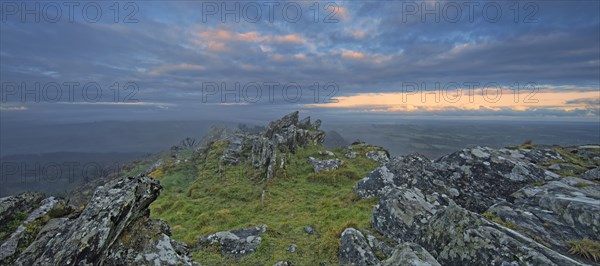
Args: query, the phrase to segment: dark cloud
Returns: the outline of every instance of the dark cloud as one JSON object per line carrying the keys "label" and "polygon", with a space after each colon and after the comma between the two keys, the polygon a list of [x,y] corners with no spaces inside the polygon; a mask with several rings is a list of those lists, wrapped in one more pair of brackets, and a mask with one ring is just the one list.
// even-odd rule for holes
{"label": "dark cloud", "polygon": [[[533,82],[553,87],[598,89],[600,85],[600,3],[596,1],[534,1],[529,7],[520,2],[518,18],[514,14],[514,2],[496,1],[503,13],[497,21],[492,21],[477,7],[471,19],[463,1],[430,1],[413,3],[439,3],[440,22],[432,15],[406,14],[407,1],[375,2],[337,2],[336,23],[323,23],[330,10],[324,10],[324,3],[320,3],[316,23],[313,2],[298,2],[304,12],[297,22],[290,22],[277,7],[272,22],[264,12],[256,24],[244,21],[221,23],[217,15],[203,22],[203,6],[201,2],[182,1],[137,2],[136,23],[114,23],[108,11],[99,23],[89,23],[76,16],[74,24],[64,19],[57,23],[22,22],[18,17],[8,17],[0,24],[1,36],[0,71],[2,82],[31,83],[97,82],[102,85],[104,103],[114,101],[111,86],[116,83],[134,82],[140,88],[136,96],[141,103],[137,105],[39,104],[12,99],[11,107],[3,108],[2,116],[15,116],[27,113],[48,112],[84,117],[111,118],[127,113],[127,118],[147,116],[185,116],[195,112],[202,116],[219,109],[231,116],[243,114],[263,114],[267,109],[277,113],[299,108],[314,99],[312,84],[335,83],[339,88],[335,95],[348,95],[359,93],[399,91],[403,82],[458,82],[471,82],[507,84]],[[297,84],[303,88],[304,97],[297,102],[286,101],[279,87],[275,102],[264,100],[243,105],[219,105],[220,95],[212,95],[209,103],[203,101],[203,85],[215,82],[233,88],[236,82],[241,84],[278,82],[282,84]],[[589,116],[589,112],[566,112],[548,111],[514,112],[528,116]],[[457,5],[462,8],[459,21],[451,21],[452,7]],[[267,10],[263,2],[255,2],[263,7],[262,12]],[[491,111],[490,116],[506,115]],[[482,7],[489,2],[479,2]]]}

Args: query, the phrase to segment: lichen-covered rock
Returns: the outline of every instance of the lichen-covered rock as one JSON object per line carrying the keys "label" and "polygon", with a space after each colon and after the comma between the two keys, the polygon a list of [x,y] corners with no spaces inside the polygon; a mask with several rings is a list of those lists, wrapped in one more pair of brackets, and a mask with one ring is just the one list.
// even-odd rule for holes
{"label": "lichen-covered rock", "polygon": [[359,231],[353,228],[346,228],[341,235],[341,242],[339,252],[339,260],[341,265],[380,265],[380,262],[375,255],[371,249],[368,243],[363,234]]}
{"label": "lichen-covered rock", "polygon": [[227,148],[225,149],[224,153],[221,158],[221,163],[225,165],[236,165],[239,163],[240,157],[242,150],[242,146],[245,136],[241,133],[236,133],[238,134],[233,134],[227,139],[229,143]]}
{"label": "lichen-covered rock", "polygon": [[436,260],[429,252],[419,245],[414,243],[407,242],[402,244],[398,245],[392,254],[389,258],[382,262],[382,265],[387,266],[395,266],[399,265],[414,266],[423,266],[427,265],[436,266],[441,266]]}
{"label": "lichen-covered rock", "polygon": [[397,188],[380,197],[380,203],[375,207],[371,223],[373,227],[385,236],[399,242],[413,241],[420,236],[422,228],[428,224],[431,217],[447,205],[448,200],[438,195],[425,195],[417,188],[408,189],[402,188]]}
{"label": "lichen-covered rock", "polygon": [[[533,160],[541,162],[545,165],[562,157],[552,150],[514,150],[477,147],[459,151],[432,161],[421,155],[415,154],[394,158],[370,173],[355,185],[355,190],[360,197],[377,197],[380,203],[375,207],[371,223],[373,227],[387,239],[401,243],[409,242],[419,245],[442,265],[476,264],[480,265],[513,264],[575,265],[579,264],[568,251],[566,240],[590,238],[594,240],[598,239],[599,205],[598,183],[573,177],[563,178],[538,166]],[[401,265],[413,263],[409,261],[398,262],[398,258],[392,259],[393,255],[384,254],[388,259],[380,262]],[[404,250],[403,258],[415,258],[416,250]],[[486,211],[487,219],[480,215]],[[397,257],[401,251],[395,250]],[[418,264],[419,260],[410,260]]]}
{"label": "lichen-covered rock", "polygon": [[237,257],[237,258],[254,253],[262,240],[259,234],[264,233],[267,227],[265,224],[260,226],[256,227],[238,229],[230,231],[223,231],[215,233],[201,239],[200,242],[201,245],[219,245],[223,256]]}
{"label": "lichen-covered rock", "polygon": [[464,209],[454,204],[450,204],[450,206],[441,211],[431,218],[427,226],[423,231],[423,235],[419,241],[442,265],[462,265],[466,264],[483,265],[579,265],[579,263],[544,246],[513,230],[485,220],[482,216]]}
{"label": "lichen-covered rock", "polygon": [[112,265],[195,265],[188,256],[188,249],[185,244],[174,241],[170,239],[170,230],[168,225],[163,221],[145,218],[138,220],[127,229],[117,240],[111,247],[107,255],[100,264]]}
{"label": "lichen-covered rock", "polygon": [[315,173],[320,173],[318,172],[325,171],[334,170],[338,168],[342,163],[343,162],[339,159],[330,159],[320,160],[313,157],[309,157],[308,160],[309,162],[313,167]]}
{"label": "lichen-covered rock", "polygon": [[600,181],[600,166],[599,168],[591,169],[582,174],[582,178],[594,181]]}
{"label": "lichen-covered rock", "polygon": [[[487,211],[495,216],[516,226],[522,231],[535,238],[542,243],[561,250],[566,250],[570,248],[568,241],[585,238],[600,241],[600,185],[593,182],[573,177],[569,177],[558,181],[552,181],[540,186],[528,186],[514,193],[510,202],[501,202],[493,206]],[[577,184],[585,184],[578,188]]]}
{"label": "lichen-covered rock", "polygon": [[[118,238],[140,219],[148,218],[148,206],[159,194],[161,188],[157,180],[145,176],[134,178],[130,177],[117,179],[97,188],[92,198],[85,208],[77,218],[71,219],[52,219],[42,229],[37,238],[19,257],[14,264],[19,265],[128,265],[128,256],[124,255],[125,260],[115,260],[114,253],[118,248],[114,244],[120,242]],[[140,243],[145,249],[129,252],[129,254],[146,252],[152,256],[160,257],[165,259],[170,255],[163,252],[169,249],[164,246],[164,236],[163,241]],[[176,262],[172,265],[189,265],[189,259],[182,257],[169,257],[167,261]],[[155,245],[157,253],[151,253],[150,246]]]}
{"label": "lichen-covered rock", "polygon": [[5,224],[9,222],[14,216],[15,212],[29,212],[34,209],[39,202],[44,198],[44,194],[35,192],[25,192],[15,196],[11,196],[0,198],[0,224]]}
{"label": "lichen-covered rock", "polygon": [[17,253],[17,249],[19,245],[23,240],[25,236],[26,225],[43,216],[47,214],[55,205],[58,201],[54,197],[50,197],[45,199],[40,202],[40,206],[31,212],[25,221],[20,225],[18,227],[15,232],[12,233],[9,238],[4,241],[0,244],[0,263],[4,262]]}
{"label": "lichen-covered rock", "polygon": [[389,155],[390,154],[386,151],[369,151],[364,155],[368,158],[377,162],[381,163],[385,163],[389,161],[390,160]]}
{"label": "lichen-covered rock", "polygon": [[[306,121],[298,122],[298,112],[297,111],[287,115],[280,119],[270,123],[266,130],[258,135],[247,133],[244,138],[250,141],[251,159],[252,163],[255,168],[265,168],[265,179],[270,178],[273,174],[274,168],[278,166],[277,160],[277,151],[282,147],[286,150],[294,153],[297,147],[303,147],[310,144],[319,144],[323,143],[325,136],[325,132],[318,129],[317,125],[307,126]],[[282,156],[279,160],[285,160]],[[318,119],[315,123],[320,122]]]}

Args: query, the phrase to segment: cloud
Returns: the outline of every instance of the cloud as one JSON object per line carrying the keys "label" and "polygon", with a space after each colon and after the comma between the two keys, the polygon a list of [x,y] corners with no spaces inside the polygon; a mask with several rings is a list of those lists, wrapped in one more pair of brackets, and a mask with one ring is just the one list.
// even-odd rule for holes
{"label": "cloud", "polygon": [[486,89],[423,91],[408,89],[400,93],[364,93],[347,96],[334,97],[335,102],[315,104],[305,104],[311,107],[352,109],[357,110],[366,110],[370,112],[420,112],[459,111],[503,111],[508,110],[520,112],[524,112],[541,109],[546,110],[571,111],[592,109],[600,107],[600,99],[596,92],[539,92],[535,93],[529,92],[508,90],[507,88],[484,88]]}
{"label": "cloud", "polygon": [[[435,83],[495,82],[504,86],[523,85],[533,81],[541,91],[561,93],[580,92],[599,92],[600,44],[598,9],[600,2],[537,2],[541,11],[535,15],[539,23],[515,23],[509,12],[498,23],[488,23],[477,11],[473,21],[465,19],[455,23],[421,20],[421,16],[412,16],[406,22],[401,15],[402,1],[380,2],[348,1],[340,5],[335,16],[340,23],[323,23],[323,17],[329,13],[323,9],[317,23],[306,11],[300,21],[293,23],[276,18],[274,22],[240,23],[213,21],[205,24],[198,14],[202,4],[193,2],[160,2],[140,3],[139,23],[21,23],[17,17],[1,25],[0,73],[4,82],[97,82],[102,84],[107,96],[112,96],[109,87],[115,83],[135,82],[140,86],[139,99],[144,102],[176,104],[170,110],[197,110],[198,98],[192,99],[184,96],[201,92],[203,82],[264,82],[297,83],[303,86],[305,95],[310,94],[309,85],[330,82],[338,85],[337,97],[349,97],[357,95],[397,93],[404,82],[426,83],[429,88]],[[575,98],[565,97],[571,102],[556,102],[531,108],[563,110],[570,108],[590,110],[595,105],[584,97]],[[502,110],[506,107],[512,112],[525,115],[535,111],[530,108],[519,111],[513,105],[491,105],[485,104],[462,106],[465,112],[478,112],[482,109]],[[253,105],[236,107],[230,116],[259,114],[265,110]],[[449,108],[453,107],[412,105],[408,107],[389,105],[370,108],[378,110]],[[283,111],[300,106],[285,102],[276,107]],[[328,105],[310,108],[329,111],[345,109]],[[26,112],[14,112],[10,114],[42,112],[40,108],[31,108]],[[499,3],[508,11],[511,3]],[[570,113],[585,116],[586,112]],[[52,107],[65,108],[65,104]]]}

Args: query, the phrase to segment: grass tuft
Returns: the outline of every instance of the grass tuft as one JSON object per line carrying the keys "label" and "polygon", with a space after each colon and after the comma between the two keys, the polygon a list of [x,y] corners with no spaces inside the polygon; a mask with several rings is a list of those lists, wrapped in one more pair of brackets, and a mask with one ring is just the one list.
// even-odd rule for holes
{"label": "grass tuft", "polygon": [[597,263],[600,259],[600,242],[592,240],[586,238],[586,239],[577,240],[569,241],[570,249],[569,251],[571,254],[578,255],[587,259],[595,260]]}

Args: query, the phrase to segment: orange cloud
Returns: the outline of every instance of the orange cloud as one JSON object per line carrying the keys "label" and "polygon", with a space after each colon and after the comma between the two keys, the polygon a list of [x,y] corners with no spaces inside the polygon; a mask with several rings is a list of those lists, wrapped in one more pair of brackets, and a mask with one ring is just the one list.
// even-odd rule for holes
{"label": "orange cloud", "polygon": [[468,90],[458,91],[434,91],[422,94],[418,92],[410,93],[363,93],[355,95],[335,97],[336,102],[317,104],[307,104],[307,106],[314,107],[362,109],[374,112],[409,112],[424,111],[422,112],[457,110],[467,111],[472,110],[484,110],[499,111],[503,110],[524,111],[539,109],[544,109],[569,111],[586,109],[590,108],[590,102],[600,102],[597,92],[589,91],[567,92],[558,92],[554,91],[544,92],[539,91],[532,95],[530,91],[522,91],[518,93],[507,89],[499,92],[494,88],[489,89],[475,89],[471,94]]}
{"label": "orange cloud", "polygon": [[301,36],[297,34],[287,34],[289,35],[285,35],[275,36],[274,39],[279,42],[300,43],[304,42],[304,38]]}
{"label": "orange cloud", "polygon": [[369,61],[376,64],[380,64],[390,60],[392,57],[391,55],[371,54],[361,52],[357,51],[346,50],[342,50],[339,54],[342,58],[354,60],[364,60]]}
{"label": "orange cloud", "polygon": [[264,35],[259,32],[254,31],[242,33],[219,29],[210,29],[193,35],[199,39],[191,40],[191,43],[197,45],[205,47],[207,49],[217,51],[223,51],[228,50],[227,43],[235,42],[250,43],[255,43],[267,47],[263,44],[274,43],[291,43],[296,44],[307,43],[304,37],[298,34],[276,35]]}
{"label": "orange cloud", "polygon": [[295,54],[294,57],[294,58],[298,59],[305,60],[307,59],[306,55],[301,53],[297,53],[299,54]]}
{"label": "orange cloud", "polygon": [[341,52],[341,56],[344,58],[358,59],[362,59],[366,57],[366,54],[364,53],[352,51],[346,50]]}

